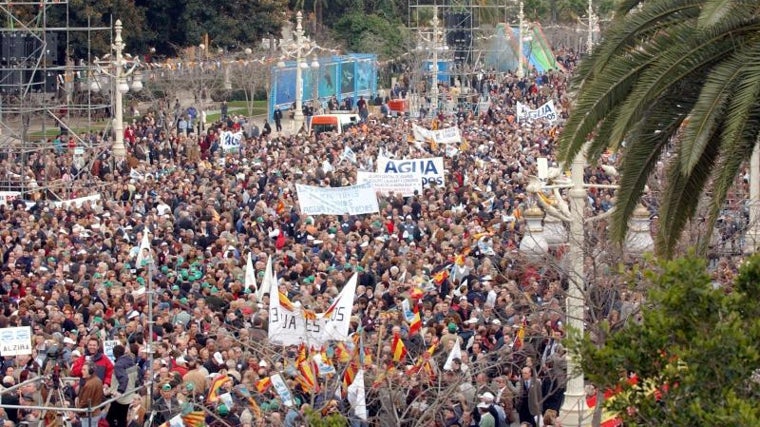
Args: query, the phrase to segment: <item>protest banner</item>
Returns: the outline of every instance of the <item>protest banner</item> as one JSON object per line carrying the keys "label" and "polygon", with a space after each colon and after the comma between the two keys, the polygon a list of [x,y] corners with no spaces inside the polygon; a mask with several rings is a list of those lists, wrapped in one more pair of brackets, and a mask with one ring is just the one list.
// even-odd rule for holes
{"label": "protest banner", "polygon": [[535,109],[531,109],[526,105],[519,102],[517,104],[517,117],[519,121],[531,121],[539,119],[545,119],[551,122],[556,120],[559,118],[553,99]]}
{"label": "protest banner", "polygon": [[379,206],[375,192],[370,182],[358,185],[343,187],[319,187],[296,184],[297,195],[301,212],[305,215],[339,215],[346,214],[355,215],[379,212]]}
{"label": "protest banner", "polygon": [[354,274],[326,312],[317,314],[313,313],[307,315],[300,305],[291,303],[286,296],[280,294],[277,285],[276,281],[270,281],[270,295],[269,338],[272,342],[283,345],[293,345],[306,344],[312,346],[320,346],[329,341],[349,341],[350,318],[353,306],[358,276]]}
{"label": "protest banner", "polygon": [[64,207],[69,207],[73,206],[74,207],[79,208],[86,202],[97,202],[102,197],[98,194],[94,194],[96,195],[92,195],[78,198],[52,202],[53,206],[57,208]]}
{"label": "protest banner", "polygon": [[421,127],[413,123],[413,134],[415,141],[424,142],[431,140],[438,144],[447,144],[462,143],[461,134],[459,128],[455,126],[436,130],[429,130]]}
{"label": "protest banner", "polygon": [[0,348],[0,353],[3,357],[21,355],[31,355],[32,351],[31,328],[28,326],[22,326],[20,327],[9,327],[0,329],[0,339],[1,343]]}
{"label": "protest banner", "polygon": [[21,197],[21,192],[15,191],[0,191],[0,205],[7,205],[11,203],[16,199],[20,197]]}
{"label": "protest banner", "polygon": [[406,173],[390,174],[362,171],[357,171],[357,184],[361,184],[369,182],[375,191],[387,196],[391,192],[398,195],[399,194],[405,197],[413,196],[416,191],[419,195],[422,191],[422,181],[420,175],[413,173]]}
{"label": "protest banner", "polygon": [[242,131],[235,132],[227,131],[222,131],[220,135],[222,151],[226,153],[231,152],[236,152],[240,149],[240,145],[243,135]]}
{"label": "protest banner", "polygon": [[412,173],[419,175],[423,186],[427,186],[433,184],[440,186],[445,185],[445,180],[444,161],[442,157],[414,159],[402,159],[398,160],[380,156],[377,160],[377,172],[383,174],[389,174]]}

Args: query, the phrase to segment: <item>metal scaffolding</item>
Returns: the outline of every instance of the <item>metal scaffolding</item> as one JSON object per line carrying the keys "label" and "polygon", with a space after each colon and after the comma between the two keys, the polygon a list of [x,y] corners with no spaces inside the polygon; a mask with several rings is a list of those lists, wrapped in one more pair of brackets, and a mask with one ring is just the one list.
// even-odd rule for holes
{"label": "metal scaffolding", "polygon": [[[468,0],[410,0],[408,8],[408,27],[414,40],[411,45],[419,47],[419,41],[426,34],[431,32],[431,22],[437,10],[437,17],[442,25],[443,40],[445,44],[444,55],[438,55],[438,60],[447,64],[439,66],[439,82],[454,87],[460,87],[462,95],[468,93],[474,76],[488,70],[487,57],[500,55],[505,46],[494,42],[498,26],[508,24],[510,15],[516,16],[514,9],[517,3],[510,0],[492,0],[488,1]],[[412,78],[418,81],[430,78],[431,71],[418,66],[418,75]]]}
{"label": "metal scaffolding", "polygon": [[[0,12],[3,22],[0,32],[0,159],[9,160],[20,168],[15,172],[7,171],[0,179],[0,190],[21,192],[25,199],[33,193],[45,198],[58,199],[59,183],[39,182],[26,176],[30,155],[52,149],[55,135],[64,134],[75,142],[79,157],[90,160],[94,158],[95,139],[85,134],[93,129],[93,120],[107,114],[112,103],[110,98],[99,96],[91,92],[87,83],[92,71],[91,35],[95,32],[111,31],[111,27],[76,27],[70,25],[69,5],[67,0],[0,0]],[[71,56],[70,43],[73,33],[87,33],[87,57],[76,60]],[[65,25],[49,25],[52,16],[65,17]],[[79,168],[85,174],[89,169],[86,164]],[[67,150],[62,155],[74,156]]]}

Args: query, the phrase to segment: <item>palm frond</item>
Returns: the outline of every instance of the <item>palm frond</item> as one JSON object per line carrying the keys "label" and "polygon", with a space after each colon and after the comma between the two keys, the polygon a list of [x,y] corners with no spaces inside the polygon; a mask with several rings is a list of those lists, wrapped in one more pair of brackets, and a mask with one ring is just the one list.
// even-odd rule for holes
{"label": "palm frond", "polygon": [[678,242],[681,234],[687,223],[694,215],[699,202],[699,197],[708,179],[719,153],[719,147],[717,143],[707,145],[702,155],[690,174],[683,174],[677,157],[671,162],[666,179],[666,188],[661,198],[660,217],[661,224],[656,237],[656,249],[658,254],[668,258],[672,257],[674,249]]}

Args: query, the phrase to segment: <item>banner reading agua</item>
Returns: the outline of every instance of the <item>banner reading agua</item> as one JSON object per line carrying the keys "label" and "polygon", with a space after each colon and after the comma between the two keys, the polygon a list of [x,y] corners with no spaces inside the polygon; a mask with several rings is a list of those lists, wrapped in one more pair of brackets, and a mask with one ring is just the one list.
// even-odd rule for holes
{"label": "banner reading agua", "polygon": [[417,174],[421,179],[421,184],[424,186],[434,184],[442,187],[445,183],[444,161],[442,157],[414,159],[392,159],[382,156],[378,156],[377,161],[377,172],[383,174],[401,174],[410,173]]}
{"label": "banner reading agua", "polygon": [[380,212],[377,197],[371,183],[367,183],[344,187],[334,187],[326,188],[296,184],[296,188],[301,212],[306,215],[341,215],[345,214],[356,215]]}
{"label": "banner reading agua", "polygon": [[554,121],[558,119],[558,114],[555,106],[553,100],[551,100],[535,109],[530,109],[527,105],[517,102],[517,114],[518,120],[525,120],[530,121],[540,119],[545,119],[550,121]]}

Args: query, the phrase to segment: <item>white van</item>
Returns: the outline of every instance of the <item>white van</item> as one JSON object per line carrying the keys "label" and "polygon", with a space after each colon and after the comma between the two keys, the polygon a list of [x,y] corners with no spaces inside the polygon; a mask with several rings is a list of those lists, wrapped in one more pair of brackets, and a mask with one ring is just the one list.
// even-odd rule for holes
{"label": "white van", "polygon": [[348,131],[351,127],[358,126],[360,119],[359,114],[347,113],[337,113],[333,114],[324,114],[311,116],[309,134],[313,134],[317,135],[324,132],[330,132],[338,134],[341,134]]}

